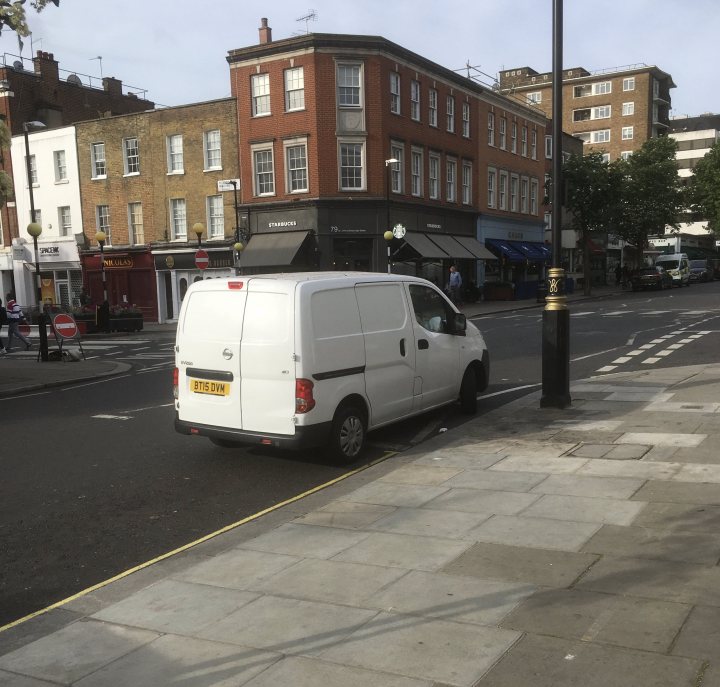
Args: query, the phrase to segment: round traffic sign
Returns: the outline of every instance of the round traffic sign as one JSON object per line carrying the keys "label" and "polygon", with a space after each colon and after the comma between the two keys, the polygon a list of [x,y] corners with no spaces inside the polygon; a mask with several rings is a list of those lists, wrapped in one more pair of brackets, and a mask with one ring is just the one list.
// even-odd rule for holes
{"label": "round traffic sign", "polygon": [[195,264],[197,268],[201,270],[205,270],[209,265],[209,256],[207,252],[202,249],[198,249],[195,255]]}
{"label": "round traffic sign", "polygon": [[54,316],[52,322],[55,332],[61,337],[65,339],[71,339],[76,337],[78,332],[77,324],[72,316],[64,313],[61,313]]}

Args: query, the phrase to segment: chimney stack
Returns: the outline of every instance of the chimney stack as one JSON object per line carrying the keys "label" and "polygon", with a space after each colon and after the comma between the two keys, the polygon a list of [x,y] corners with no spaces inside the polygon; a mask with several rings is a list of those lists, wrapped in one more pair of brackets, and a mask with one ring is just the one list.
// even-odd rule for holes
{"label": "chimney stack", "polygon": [[41,51],[37,51],[36,56],[33,60],[34,68],[34,72],[40,76],[45,83],[55,83],[59,81],[59,66],[52,53]]}
{"label": "chimney stack", "polygon": [[261,18],[261,26],[259,29],[259,43],[263,44],[272,43],[272,29],[268,25],[268,18]]}

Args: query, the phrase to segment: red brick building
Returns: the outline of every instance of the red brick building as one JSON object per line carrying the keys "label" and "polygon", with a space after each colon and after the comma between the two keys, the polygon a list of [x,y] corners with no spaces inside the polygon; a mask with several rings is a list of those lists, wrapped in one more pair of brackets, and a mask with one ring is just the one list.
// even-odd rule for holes
{"label": "red brick building", "polygon": [[[505,252],[501,246],[488,244],[499,258],[496,274],[522,282],[533,279],[533,267],[544,262],[541,204],[545,162],[542,148],[546,116],[378,36],[314,34],[273,41],[266,19],[262,20],[259,45],[229,51],[231,91],[237,102],[242,205],[252,237],[241,259],[242,270],[259,272],[276,269],[355,269],[385,271],[389,257],[384,232],[401,224],[406,234],[390,244],[395,271],[416,273],[444,284],[449,264],[458,261],[466,278],[484,280],[482,259],[489,257],[484,242],[509,240],[528,243],[528,253]],[[506,185],[501,203],[499,195],[500,178]]]}

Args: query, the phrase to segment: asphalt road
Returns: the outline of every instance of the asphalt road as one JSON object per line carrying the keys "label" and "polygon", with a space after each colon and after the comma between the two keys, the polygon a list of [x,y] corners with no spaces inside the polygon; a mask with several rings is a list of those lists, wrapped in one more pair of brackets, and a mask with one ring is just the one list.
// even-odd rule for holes
{"label": "asphalt road", "polygon": [[[133,363],[133,371],[122,377],[0,401],[3,424],[3,492],[0,507],[0,622],[1,626],[175,548],[342,475],[346,471],[315,455],[219,449],[204,439],[175,434],[171,394],[172,334],[131,337],[120,342],[94,343],[89,353],[116,357]],[[652,294],[629,292],[609,299],[576,303],[571,308],[571,379],[648,366],[673,366],[716,360],[720,349],[720,282]],[[475,320],[486,336],[492,359],[492,384],[480,401],[480,413],[539,388],[541,381],[541,308],[481,317]],[[372,433],[367,461],[415,445],[445,428],[461,425],[465,418],[453,407]]]}

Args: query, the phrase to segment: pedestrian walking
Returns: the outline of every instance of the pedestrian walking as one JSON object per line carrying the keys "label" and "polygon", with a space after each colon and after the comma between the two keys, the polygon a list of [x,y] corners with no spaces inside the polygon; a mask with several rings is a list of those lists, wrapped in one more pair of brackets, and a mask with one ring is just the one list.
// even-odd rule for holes
{"label": "pedestrian walking", "polygon": [[11,353],[13,338],[16,338],[25,344],[26,350],[29,350],[32,344],[29,339],[20,333],[19,328],[19,324],[25,321],[25,317],[21,308],[13,298],[9,298],[7,305],[8,335],[8,341],[6,351]]}
{"label": "pedestrian walking", "polygon": [[2,299],[0,299],[0,355],[6,354],[7,352],[1,335],[3,326],[7,325],[7,312],[5,308],[2,304]]}
{"label": "pedestrian walking", "polygon": [[462,305],[461,299],[462,277],[453,264],[450,268],[450,272],[447,287],[451,301],[457,306]]}

